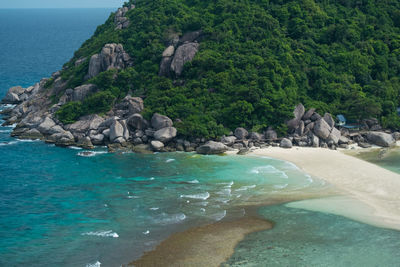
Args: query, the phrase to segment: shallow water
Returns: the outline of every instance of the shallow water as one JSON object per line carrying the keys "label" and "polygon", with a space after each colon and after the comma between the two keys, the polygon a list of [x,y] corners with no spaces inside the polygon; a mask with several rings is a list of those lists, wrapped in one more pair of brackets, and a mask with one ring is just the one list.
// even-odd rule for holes
{"label": "shallow water", "polygon": [[284,205],[260,208],[259,212],[263,217],[276,223],[273,229],[248,235],[245,240],[238,245],[233,256],[223,266],[353,266],[398,266],[400,262],[400,232],[371,226],[342,217],[329,214],[285,207]]}

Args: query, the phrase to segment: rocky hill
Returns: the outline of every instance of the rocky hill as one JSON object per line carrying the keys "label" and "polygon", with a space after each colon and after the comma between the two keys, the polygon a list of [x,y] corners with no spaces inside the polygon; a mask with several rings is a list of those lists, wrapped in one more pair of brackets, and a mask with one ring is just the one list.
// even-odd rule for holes
{"label": "rocky hill", "polygon": [[[84,147],[109,143],[111,149],[121,146],[141,149],[151,145],[153,150],[194,150],[207,140],[217,139],[234,131],[239,141],[250,137],[253,144],[273,140],[280,143],[278,136],[292,135],[291,143],[314,146],[318,137],[318,146],[339,146],[340,136],[348,134],[335,129],[331,114],[343,114],[355,122],[368,121],[374,128],[400,129],[400,119],[396,112],[400,99],[400,2],[393,0],[384,1],[356,0],[341,1],[289,0],[234,1],[160,0],[150,1],[139,0],[127,3],[110,16],[82,46],[60,71],[28,88],[12,87],[2,102],[17,104],[14,109],[6,111],[8,124],[18,124],[12,135],[24,138],[39,138],[62,145],[78,144]],[[293,118],[293,108],[300,102],[314,110],[306,116],[306,112],[299,117],[298,105]],[[225,137],[224,144],[234,145]],[[244,131],[237,128],[252,132],[243,136]]]}

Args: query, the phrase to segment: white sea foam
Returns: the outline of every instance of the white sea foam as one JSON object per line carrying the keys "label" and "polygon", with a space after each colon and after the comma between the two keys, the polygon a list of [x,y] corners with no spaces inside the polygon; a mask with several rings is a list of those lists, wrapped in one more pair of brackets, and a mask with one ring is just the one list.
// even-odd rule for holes
{"label": "white sea foam", "polygon": [[175,159],[167,159],[166,162],[167,163],[175,161]]}
{"label": "white sea foam", "polygon": [[97,155],[109,153],[106,151],[83,151],[76,154],[79,156],[86,157],[92,157]]}
{"label": "white sea foam", "polygon": [[220,191],[216,192],[216,194],[221,195],[225,195],[230,196],[231,194],[231,189],[229,188],[225,188]]}
{"label": "white sea foam", "polygon": [[15,128],[17,124],[15,122],[15,124],[3,126],[1,127],[14,128]]}
{"label": "white sea foam", "polygon": [[9,142],[4,142],[0,143],[0,146],[3,146],[14,145],[20,142],[16,141],[11,141]]}
{"label": "white sea foam", "polygon": [[227,185],[224,187],[233,187],[231,186],[235,183],[232,181],[228,183],[218,183],[218,185]]}
{"label": "white sea foam", "polygon": [[117,238],[120,236],[117,233],[112,231],[113,230],[107,230],[109,231],[105,231],[89,232],[83,233],[80,235],[87,236],[92,236],[109,237]]}
{"label": "white sea foam", "polygon": [[155,178],[154,177],[150,177],[149,180],[154,180]]}
{"label": "white sea foam", "polygon": [[136,199],[141,197],[135,196],[127,196],[127,198],[132,199]]}
{"label": "white sea foam", "polygon": [[148,209],[152,210],[155,211],[155,210],[159,210],[159,207],[153,207]]}
{"label": "white sea foam", "polygon": [[142,233],[145,235],[147,235],[151,232],[148,230]]}
{"label": "white sea foam", "polygon": [[67,147],[70,149],[77,150],[82,150],[82,148],[80,147],[72,146]]}
{"label": "white sea foam", "polygon": [[191,181],[186,182],[192,184],[197,184],[200,182],[196,179],[195,179]]}
{"label": "white sea foam", "polygon": [[215,221],[219,221],[223,219],[226,215],[226,210],[224,210],[220,212],[212,215],[211,216]]}
{"label": "white sea foam", "polygon": [[10,133],[11,131],[11,129],[7,129],[9,130],[0,130],[0,133]]}
{"label": "white sea foam", "polygon": [[186,219],[186,215],[182,213],[173,214],[169,214],[163,213],[162,214],[158,216],[155,218],[155,222],[161,224],[174,224],[179,223],[184,220]]}
{"label": "white sea foam", "polygon": [[101,262],[97,261],[94,263],[90,263],[85,266],[87,267],[100,267],[101,266]]}
{"label": "white sea foam", "polygon": [[211,195],[207,192],[203,193],[190,195],[180,195],[181,198],[199,199],[205,200],[209,198],[210,196]]}
{"label": "white sea foam", "polygon": [[289,184],[285,184],[281,185],[274,185],[273,187],[277,189],[282,189],[287,187],[288,185]]}
{"label": "white sea foam", "polygon": [[245,191],[249,189],[255,188],[257,186],[255,185],[251,185],[249,186],[243,186],[235,190],[236,191]]}
{"label": "white sea foam", "polygon": [[287,174],[283,171],[279,170],[273,166],[272,165],[268,165],[266,166],[254,167],[251,171],[251,173],[256,174],[263,174],[261,173],[270,174],[278,174],[283,178],[287,179],[288,178]]}
{"label": "white sea foam", "polygon": [[32,142],[38,142],[41,140],[39,139],[32,139],[34,140],[30,139],[15,139],[19,142],[29,142],[27,143]]}
{"label": "white sea foam", "polygon": [[204,208],[200,208],[200,211],[205,212],[206,210]]}

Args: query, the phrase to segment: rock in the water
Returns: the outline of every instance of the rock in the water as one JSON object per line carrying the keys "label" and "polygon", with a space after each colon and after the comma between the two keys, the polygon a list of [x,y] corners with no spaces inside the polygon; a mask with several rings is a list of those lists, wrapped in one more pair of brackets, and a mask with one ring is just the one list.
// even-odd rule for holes
{"label": "rock in the water", "polygon": [[164,144],[163,143],[159,141],[154,140],[152,141],[151,142],[151,146],[155,151],[159,151],[164,148]]}
{"label": "rock in the water", "polygon": [[285,148],[292,148],[292,143],[289,139],[285,138],[283,138],[280,143],[280,147]]}
{"label": "rock in the water", "polygon": [[301,120],[305,112],[305,110],[304,106],[300,103],[301,104],[298,104],[295,108],[294,112],[293,112],[296,119]]}
{"label": "rock in the water", "polygon": [[154,137],[155,139],[164,143],[165,143],[171,140],[176,137],[177,133],[177,132],[176,128],[172,127],[166,127],[159,130],[154,133]]}
{"label": "rock in the water", "polygon": [[171,63],[171,69],[177,76],[181,75],[181,74],[183,70],[184,64],[192,60],[198,51],[199,45],[198,43],[185,43],[177,48],[173,59]]}
{"label": "rock in the water", "polygon": [[152,118],[151,120],[151,124],[152,126],[156,131],[160,129],[168,127],[172,127],[173,125],[173,123],[171,119],[166,116],[155,113]]}
{"label": "rock in the water", "polygon": [[239,127],[240,128],[236,128],[234,134],[237,139],[241,140],[245,139],[248,135],[248,131],[246,129]]}
{"label": "rock in the water", "polygon": [[110,134],[109,138],[111,142],[114,142],[117,138],[122,137],[123,137],[124,133],[124,128],[119,121],[114,121],[110,128]]}
{"label": "rock in the water", "polygon": [[77,144],[77,146],[87,149],[93,149],[94,147],[92,143],[90,138],[86,136],[86,137],[79,138]]}
{"label": "rock in the water", "polygon": [[218,142],[210,141],[205,144],[197,148],[196,152],[200,154],[220,154],[225,152],[228,150],[227,146],[222,143]]}
{"label": "rock in the water", "polygon": [[87,79],[97,76],[101,72],[106,71],[110,69],[123,69],[132,66],[133,62],[129,55],[124,51],[122,44],[117,44],[113,43],[111,44],[106,44],[102,49],[101,53],[93,55],[90,60],[88,74]]}
{"label": "rock in the water", "polygon": [[331,131],[331,127],[328,124],[324,119],[321,119],[317,120],[313,129],[314,133],[320,138],[324,140],[326,140],[329,136]]}
{"label": "rock in the water", "polygon": [[9,104],[17,104],[21,102],[17,94],[10,92],[8,92],[4,98],[3,97],[2,103]]}
{"label": "rock in the water", "polygon": [[382,132],[368,132],[366,136],[368,141],[373,144],[384,147],[387,147],[394,146],[396,142],[392,135]]}
{"label": "rock in the water", "polygon": [[226,145],[229,146],[233,145],[235,142],[237,138],[234,136],[224,136],[221,138],[221,142]]}

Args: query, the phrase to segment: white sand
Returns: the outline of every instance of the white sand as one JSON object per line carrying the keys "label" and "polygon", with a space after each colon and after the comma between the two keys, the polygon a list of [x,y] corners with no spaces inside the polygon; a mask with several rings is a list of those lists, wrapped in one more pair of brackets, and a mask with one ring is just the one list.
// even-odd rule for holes
{"label": "white sand", "polygon": [[295,147],[291,149],[284,149],[276,147],[254,150],[250,155],[264,156],[292,162],[305,172],[313,176],[324,180],[333,185],[348,197],[344,199],[331,201],[327,200],[312,200],[301,202],[291,205],[296,207],[333,213],[378,226],[400,230],[400,175],[373,164],[345,154],[341,152],[327,149]]}

